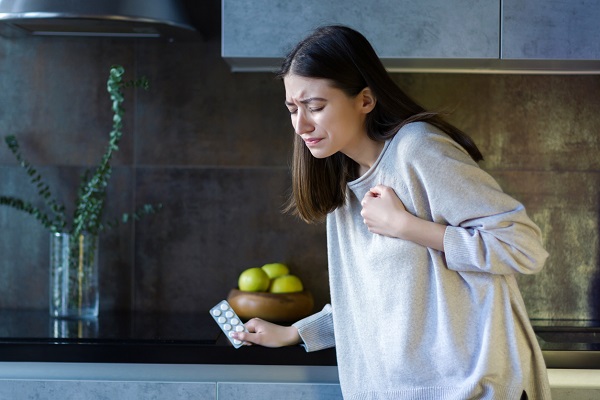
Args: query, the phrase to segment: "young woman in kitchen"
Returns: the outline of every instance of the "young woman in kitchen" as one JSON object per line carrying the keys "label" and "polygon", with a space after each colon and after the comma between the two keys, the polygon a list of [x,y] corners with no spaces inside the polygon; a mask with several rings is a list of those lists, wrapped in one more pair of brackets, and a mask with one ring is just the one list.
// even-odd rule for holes
{"label": "young woman in kitchen", "polygon": [[469,137],[437,115],[420,107],[393,82],[364,35],[344,26],[321,27],[297,45],[287,57],[280,72],[295,134],[293,169],[293,191],[287,209],[309,223],[326,219],[331,301],[323,310],[290,326],[280,326],[256,318],[245,323],[250,333],[239,333],[237,338],[252,344],[276,347],[301,343],[308,352],[336,346],[340,382],[344,399],[521,399],[550,399],[550,392],[545,365],[515,279],[517,273],[532,274],[541,270],[547,255],[541,244],[540,229],[529,219],[522,204],[503,192],[493,178],[476,165],[483,156]]}

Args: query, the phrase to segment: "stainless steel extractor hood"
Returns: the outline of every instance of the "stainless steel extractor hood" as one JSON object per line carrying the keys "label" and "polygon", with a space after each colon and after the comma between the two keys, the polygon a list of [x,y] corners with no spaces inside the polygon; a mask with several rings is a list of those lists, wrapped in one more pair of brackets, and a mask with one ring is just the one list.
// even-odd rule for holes
{"label": "stainless steel extractor hood", "polygon": [[170,40],[183,40],[196,38],[200,35],[188,20],[182,0],[0,0],[0,34],[7,37],[40,36],[83,36],[106,37],[162,38]]}

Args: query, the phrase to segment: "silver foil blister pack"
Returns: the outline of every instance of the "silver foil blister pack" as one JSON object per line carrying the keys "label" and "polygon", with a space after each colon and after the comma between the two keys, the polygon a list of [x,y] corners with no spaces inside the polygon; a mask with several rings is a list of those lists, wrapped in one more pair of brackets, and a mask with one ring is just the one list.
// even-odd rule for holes
{"label": "silver foil blister pack", "polygon": [[227,301],[225,300],[220,302],[210,310],[210,314],[232,344],[236,349],[243,345],[242,341],[232,338],[231,335],[235,332],[248,332],[244,325],[233,309]]}

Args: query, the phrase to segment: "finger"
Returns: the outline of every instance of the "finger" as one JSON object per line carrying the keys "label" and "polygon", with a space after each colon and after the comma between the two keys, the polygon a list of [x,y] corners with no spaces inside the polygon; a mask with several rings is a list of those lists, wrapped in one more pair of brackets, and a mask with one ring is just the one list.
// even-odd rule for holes
{"label": "finger", "polygon": [[243,325],[251,332],[256,332],[257,328],[260,324],[262,321],[261,319],[257,318],[252,318]]}
{"label": "finger", "polygon": [[393,188],[387,186],[379,185],[378,189],[380,194],[379,196],[383,198],[398,198],[398,196]]}
{"label": "finger", "polygon": [[378,197],[378,194],[371,192],[371,190],[370,190],[366,192],[361,202],[361,206],[366,206],[370,200],[375,198]]}
{"label": "finger", "polygon": [[394,189],[388,186],[380,184],[379,184],[369,190],[373,193],[374,198],[375,197],[379,197],[384,195],[387,193],[395,193]]}
{"label": "finger", "polygon": [[255,333],[245,332],[236,332],[232,334],[232,338],[239,340],[245,343],[254,344],[261,344],[257,342],[260,340],[259,339],[259,335]]}
{"label": "finger", "polygon": [[369,194],[370,192],[371,197],[378,197],[382,194],[386,187],[386,186],[379,184],[369,189]]}
{"label": "finger", "polygon": [[363,208],[367,206],[369,203],[374,197],[372,196],[365,196],[361,202],[361,205]]}

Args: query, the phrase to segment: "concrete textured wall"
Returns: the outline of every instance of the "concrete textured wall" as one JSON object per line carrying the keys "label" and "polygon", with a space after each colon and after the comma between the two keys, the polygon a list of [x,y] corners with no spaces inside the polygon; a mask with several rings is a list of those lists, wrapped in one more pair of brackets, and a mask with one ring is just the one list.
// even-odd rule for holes
{"label": "concrete textured wall", "polygon": [[[110,64],[122,64],[130,78],[146,75],[151,81],[150,91],[126,91],[124,138],[114,162],[114,174],[109,191],[107,216],[113,216],[147,202],[162,202],[166,207],[160,214],[106,233],[101,240],[101,310],[188,311],[204,312],[228,294],[243,269],[275,261],[285,261],[315,295],[317,309],[329,301],[324,225],[309,226],[279,212],[290,184],[288,168],[292,135],[282,84],[266,73],[232,74],[220,56],[220,38],[216,29],[197,42],[167,43],[150,40],[55,38],[0,39],[0,137],[15,133],[26,156],[42,173],[60,199],[71,205],[82,170],[97,164],[109,137],[111,111],[105,84]],[[598,241],[600,218],[600,76],[551,76],[436,74],[394,74],[394,79],[411,95],[428,108],[450,112],[448,118],[473,136],[487,159],[480,164],[497,179],[506,191],[524,203],[531,218],[541,226],[551,256],[543,273],[518,278],[532,318],[600,318],[600,249]],[[0,308],[47,308],[48,233],[30,216],[0,207]],[[3,142],[0,146],[0,193],[35,199],[35,191]]]}

